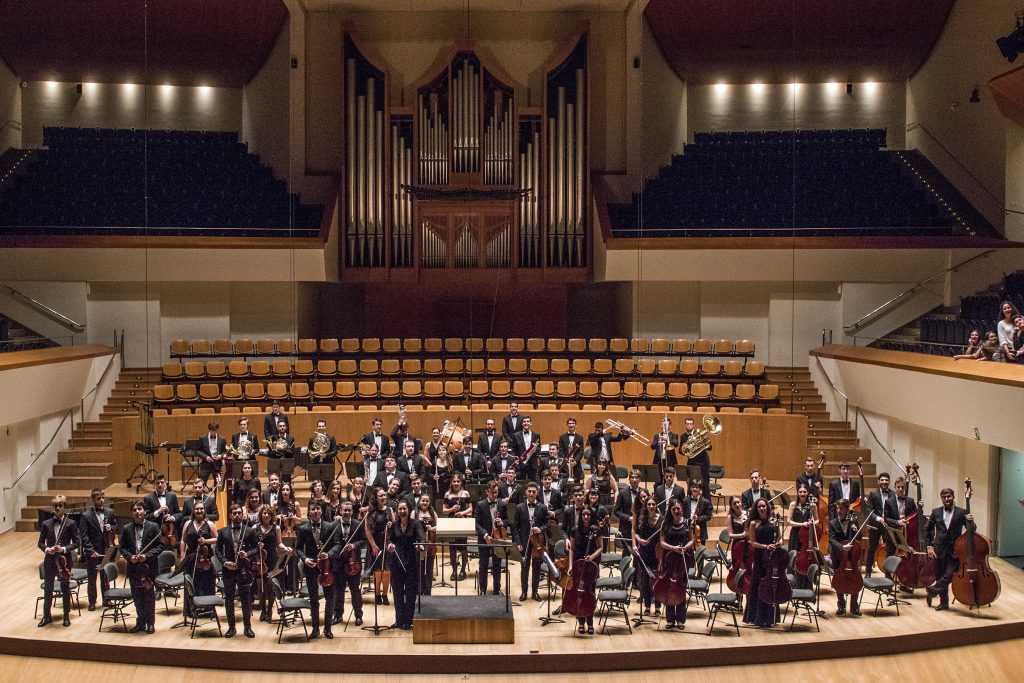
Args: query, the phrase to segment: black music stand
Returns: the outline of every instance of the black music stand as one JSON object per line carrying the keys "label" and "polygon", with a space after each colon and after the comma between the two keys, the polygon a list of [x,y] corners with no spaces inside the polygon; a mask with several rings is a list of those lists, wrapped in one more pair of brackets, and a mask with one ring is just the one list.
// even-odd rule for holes
{"label": "black music stand", "polygon": [[241,460],[236,459],[228,461],[229,465],[229,469],[228,478],[233,480],[242,478],[242,469],[245,463],[251,464],[252,468],[252,474],[253,478],[257,478],[259,475],[259,470],[258,463],[255,459]]}
{"label": "black music stand", "polygon": [[278,474],[284,482],[286,476],[289,482],[296,464],[295,458],[268,458],[267,463],[267,474]]}
{"label": "black music stand", "polygon": [[655,485],[663,483],[660,465],[652,464],[642,464],[635,467],[640,473],[641,481]]}
{"label": "black music stand", "polygon": [[193,479],[198,476],[201,461],[202,439],[185,440],[181,451],[182,455],[180,477],[181,475],[181,482],[186,482],[186,472],[191,470],[191,476]]}
{"label": "black music stand", "polygon": [[[345,461],[344,463],[344,473],[351,483],[356,477],[363,477],[365,474],[365,468],[362,462]],[[372,482],[366,482],[368,487]]]}
{"label": "black music stand", "polygon": [[317,481],[330,482],[334,480],[336,469],[334,463],[320,463],[316,464],[306,464],[306,472],[307,480],[312,481]]}

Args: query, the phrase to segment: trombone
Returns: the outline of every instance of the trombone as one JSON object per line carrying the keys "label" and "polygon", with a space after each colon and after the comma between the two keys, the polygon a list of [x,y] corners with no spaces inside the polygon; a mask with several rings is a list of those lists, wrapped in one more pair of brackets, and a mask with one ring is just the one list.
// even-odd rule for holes
{"label": "trombone", "polygon": [[611,418],[609,418],[604,421],[607,426],[606,431],[608,428],[617,430],[621,432],[628,432],[630,437],[634,438],[643,445],[649,447],[651,441],[636,430],[621,422]]}

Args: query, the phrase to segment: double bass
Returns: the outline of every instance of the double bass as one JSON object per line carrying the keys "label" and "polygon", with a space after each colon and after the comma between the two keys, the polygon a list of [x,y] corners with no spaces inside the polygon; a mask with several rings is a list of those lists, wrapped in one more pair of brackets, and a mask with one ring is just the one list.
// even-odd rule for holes
{"label": "double bass", "polygon": [[[953,576],[951,585],[954,598],[960,603],[972,608],[989,605],[998,598],[1001,588],[999,576],[988,564],[988,556],[990,552],[990,544],[987,538],[977,533],[973,522],[968,522],[965,532],[954,541],[953,553],[959,562],[959,568]],[[967,515],[971,514],[972,483],[968,477],[965,481],[965,507]]]}
{"label": "double bass", "polygon": [[[779,605],[788,602],[792,597],[792,587],[786,574],[789,561],[788,551],[779,546],[763,551],[762,562],[764,574],[758,584],[758,599],[762,602],[773,605]],[[779,530],[781,520],[774,518],[770,523],[774,531],[772,543],[777,543],[781,535]]]}
{"label": "double bass", "polygon": [[[817,498],[817,524],[816,528],[817,534],[818,549],[821,554],[827,553],[829,549],[829,537],[828,539],[829,527],[828,522],[830,518],[829,509],[829,498],[828,491],[824,489],[824,484],[822,484],[822,490]],[[816,470],[819,481],[823,481],[821,473],[826,457],[824,451],[820,451],[818,460],[816,464]]]}
{"label": "double bass", "polygon": [[919,522],[923,509],[923,500],[922,487],[918,465],[915,463],[908,467],[908,483],[913,482],[915,486],[918,510],[907,523],[907,537],[909,542],[917,544],[899,565],[896,574],[896,580],[901,585],[912,588],[923,588],[931,585],[937,579],[936,559],[928,556],[925,550],[927,545],[925,525]]}

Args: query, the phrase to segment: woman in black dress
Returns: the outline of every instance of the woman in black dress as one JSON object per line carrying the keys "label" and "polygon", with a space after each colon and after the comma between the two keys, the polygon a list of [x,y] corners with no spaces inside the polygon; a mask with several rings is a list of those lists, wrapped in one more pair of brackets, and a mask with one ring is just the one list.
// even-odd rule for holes
{"label": "woman in black dress", "polygon": [[[205,518],[205,505],[200,501],[193,506],[192,518],[183,526],[180,544],[180,555],[183,559],[183,570],[192,578],[195,596],[213,595],[215,591],[216,572],[212,562],[216,540],[216,531],[213,524]],[[190,601],[188,596],[185,603],[185,616],[191,617]]]}
{"label": "woman in black dress", "polygon": [[242,466],[242,474],[241,478],[235,480],[232,489],[232,502],[244,507],[246,501],[250,490],[254,489],[261,492],[261,484],[259,479],[253,476],[253,466],[251,462],[244,462]]}
{"label": "woman in black dress", "polygon": [[425,540],[424,529],[420,522],[411,517],[408,501],[402,500],[397,505],[397,520],[391,525],[388,539],[387,552],[392,577],[391,584],[395,599],[396,622],[391,627],[411,631],[420,573],[418,567],[419,552]]}
{"label": "woman in black dress", "polygon": [[416,507],[412,514],[413,519],[419,522],[423,528],[427,540],[430,544],[426,547],[425,558],[417,564],[420,568],[419,591],[426,596],[431,594],[435,554],[437,546],[433,543],[436,539],[437,516],[432,505],[431,496],[427,493],[423,493],[418,499]]}
{"label": "woman in black dress", "polygon": [[653,588],[654,574],[657,570],[657,555],[656,550],[662,524],[662,517],[658,510],[657,502],[650,496],[636,496],[634,517],[637,521],[633,530],[633,544],[638,553],[637,573],[643,613],[647,615],[651,615],[651,604],[655,604],[655,615],[660,615],[661,604],[654,600]]}
{"label": "woman in black dress", "polygon": [[729,521],[729,537],[731,542],[740,538],[745,538],[747,534],[747,514],[743,509],[741,499],[735,496],[731,496],[729,500],[729,511],[728,515]]}
{"label": "woman in black dress", "polygon": [[259,511],[259,523],[256,527],[258,546],[263,564],[263,574],[257,577],[254,588],[260,601],[260,621],[269,623],[272,619],[274,599],[272,585],[272,577],[268,574],[277,567],[278,557],[288,552],[288,548],[282,544],[280,529],[275,522],[276,516],[276,510],[268,505],[263,505]]}
{"label": "woman in black dress", "polygon": [[600,458],[597,463],[595,472],[588,478],[586,487],[588,491],[592,491],[596,490],[598,494],[598,503],[607,509],[613,502],[617,496],[617,483],[613,475],[610,470],[609,461],[604,458]]}
{"label": "woman in black dress", "polygon": [[[394,519],[394,511],[389,507],[387,493],[382,489],[376,489],[370,509],[364,519],[364,533],[368,543],[370,555],[368,557],[368,572],[386,569],[386,565],[384,561],[385,537],[389,527]],[[377,604],[390,604],[385,591],[376,591],[376,581],[375,583],[375,599]]]}
{"label": "woman in black dress", "polygon": [[[607,535],[607,530],[596,522],[591,509],[584,507],[580,513],[580,521],[568,542],[571,561],[571,565],[574,569],[577,561],[584,559],[596,565],[600,557],[603,546],[603,537]],[[593,621],[593,615],[586,617],[577,617],[578,634],[586,633],[594,634]],[[574,582],[580,579],[574,576]]]}
{"label": "woman in black dress", "polygon": [[762,498],[757,501],[748,527],[747,536],[755,553],[751,584],[743,619],[744,623],[750,623],[759,627],[768,628],[779,622],[779,611],[777,605],[763,602],[759,599],[759,585],[767,571],[763,561],[768,552],[779,546],[779,530],[771,518],[770,506],[766,499]]}
{"label": "woman in black dress", "polygon": [[[455,518],[462,518],[471,517],[473,513],[470,493],[463,486],[463,477],[457,474],[452,477],[449,488],[444,495],[442,506],[442,511],[445,516]],[[468,549],[465,536],[450,539],[449,556],[452,568],[450,580],[461,580],[465,579],[468,563]],[[456,560],[456,555],[461,559],[461,565]],[[457,566],[462,567],[456,572]]]}
{"label": "woman in black dress", "polygon": [[[685,587],[687,580],[687,570],[693,564],[691,550],[693,546],[693,542],[690,531],[691,520],[684,516],[682,504],[678,499],[673,499],[670,505],[668,516],[661,528],[660,545],[663,551],[663,564],[675,559],[672,554],[682,555],[683,561],[678,564],[676,579]],[[666,604],[666,629],[685,628],[687,606],[685,599],[677,605]],[[659,571],[670,571],[662,567]]]}

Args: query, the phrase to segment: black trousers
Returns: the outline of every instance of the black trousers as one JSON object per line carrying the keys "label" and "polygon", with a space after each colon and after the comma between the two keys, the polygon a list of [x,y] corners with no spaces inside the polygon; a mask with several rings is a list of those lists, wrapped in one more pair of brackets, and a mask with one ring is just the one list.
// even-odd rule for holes
{"label": "black trousers", "polygon": [[[45,617],[50,617],[53,598],[54,583],[58,580],[57,564],[55,559],[56,555],[48,556],[44,562],[44,600],[43,613]],[[63,612],[67,616],[70,612],[71,603],[70,600],[70,579],[60,579],[59,582],[61,591]]]}
{"label": "black trousers", "polygon": [[[542,557],[532,557],[528,554],[523,559],[521,566],[521,583],[522,593],[526,595],[528,582],[532,590],[532,593],[537,593],[539,588],[540,576],[540,570],[543,563]],[[529,553],[529,548],[527,545],[524,552]],[[532,567],[532,581],[530,581],[531,569]]]}
{"label": "black trousers", "polygon": [[333,614],[336,619],[342,619],[344,615],[346,589],[351,597],[354,612],[356,617],[361,618],[363,613],[363,603],[360,584],[361,572],[350,577],[343,570],[334,573],[335,581],[334,588],[334,609]]}
{"label": "black trousers", "polygon": [[481,593],[486,593],[487,587],[487,575],[489,570],[492,576],[493,592],[496,594],[500,592],[501,573],[501,559],[494,556],[493,547],[483,544],[479,546],[479,589]]}
{"label": "black trousers", "polygon": [[684,602],[674,606],[666,605],[666,619],[671,622],[678,623],[685,623],[687,614],[687,604]]}
{"label": "black trousers", "polygon": [[[306,567],[303,563],[303,570],[308,591],[311,610],[311,625],[314,630],[320,629],[320,587],[318,581],[318,569]],[[324,632],[330,632],[331,628],[335,597],[335,586],[323,588],[325,606],[324,613]]]}
{"label": "black trousers", "polygon": [[[853,594],[849,594],[850,600],[850,606],[853,611],[859,608],[859,593],[855,593]],[[837,604],[840,609],[845,609],[847,594],[837,593]]]}
{"label": "black trousers", "polygon": [[136,625],[143,626],[155,626],[155,619],[156,591],[151,581],[145,581],[141,578],[130,576],[129,581],[136,613]]}
{"label": "black trousers", "polygon": [[408,571],[403,569],[395,562],[391,572],[391,582],[395,603],[396,623],[400,626],[412,625],[417,596],[419,573],[414,567],[407,567]]}
{"label": "black trousers", "polygon": [[234,628],[236,623],[235,606],[236,595],[240,600],[244,627],[247,629],[251,628],[251,618],[253,603],[253,584],[243,584],[238,581],[238,572],[225,569],[222,574],[227,621],[230,629]]}
{"label": "black trousers", "polygon": [[86,559],[88,600],[89,606],[92,607],[97,604],[97,577],[99,577],[100,584],[102,589],[101,594],[106,591],[109,587],[106,575],[101,570],[102,556],[97,557],[90,557]]}
{"label": "black trousers", "polygon": [[198,475],[205,485],[207,484],[210,477],[223,472],[223,462],[216,464],[204,461],[201,461],[198,468]]}
{"label": "black trousers", "polygon": [[937,552],[936,563],[936,580],[932,590],[940,597],[940,604],[944,605],[948,605],[948,591],[952,578],[959,568],[959,560],[953,555],[951,550]]}
{"label": "black trousers", "polygon": [[884,541],[888,556],[895,554],[895,546],[887,533],[886,535],[882,529],[869,531],[869,538],[866,562],[866,575],[871,575],[874,565],[875,554],[879,545],[880,541]]}
{"label": "black trousers", "polygon": [[417,565],[419,572],[419,591],[424,595],[430,595],[432,588],[434,562],[436,555],[432,551],[417,560]]}

